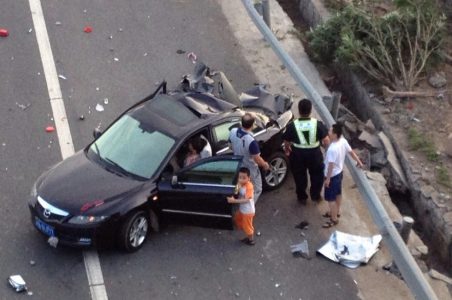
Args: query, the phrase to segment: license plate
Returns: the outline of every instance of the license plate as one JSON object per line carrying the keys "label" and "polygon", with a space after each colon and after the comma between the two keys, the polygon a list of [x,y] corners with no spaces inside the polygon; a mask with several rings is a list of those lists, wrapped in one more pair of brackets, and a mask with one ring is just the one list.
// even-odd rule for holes
{"label": "license plate", "polygon": [[35,226],[42,232],[48,236],[55,236],[54,227],[47,224],[38,218],[36,218],[35,221]]}

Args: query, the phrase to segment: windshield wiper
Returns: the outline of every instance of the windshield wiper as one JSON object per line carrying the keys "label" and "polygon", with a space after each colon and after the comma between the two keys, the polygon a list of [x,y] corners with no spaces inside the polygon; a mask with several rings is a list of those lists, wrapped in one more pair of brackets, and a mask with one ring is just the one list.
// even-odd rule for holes
{"label": "windshield wiper", "polygon": [[119,169],[121,174],[126,175],[132,176],[134,174],[132,174],[125,169],[117,163],[110,159],[106,157],[102,157],[103,161],[104,160],[118,169]]}

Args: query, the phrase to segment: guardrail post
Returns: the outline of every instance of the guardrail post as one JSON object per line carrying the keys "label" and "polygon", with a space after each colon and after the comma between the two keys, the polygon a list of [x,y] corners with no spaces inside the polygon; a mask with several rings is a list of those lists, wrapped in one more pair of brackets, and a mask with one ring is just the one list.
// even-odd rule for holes
{"label": "guardrail post", "polygon": [[414,219],[408,216],[404,216],[402,220],[402,225],[400,229],[400,234],[405,243],[408,243],[409,236],[413,225],[414,223]]}

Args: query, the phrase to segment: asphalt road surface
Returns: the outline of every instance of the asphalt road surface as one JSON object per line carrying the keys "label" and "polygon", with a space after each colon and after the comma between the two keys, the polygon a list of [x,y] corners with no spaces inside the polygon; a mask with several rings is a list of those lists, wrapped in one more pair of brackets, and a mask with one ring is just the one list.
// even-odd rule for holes
{"label": "asphalt road surface", "polygon": [[[153,91],[157,82],[166,79],[173,88],[182,75],[191,71],[193,66],[185,54],[193,52],[210,66],[224,70],[239,91],[251,86],[256,82],[252,67],[245,62],[218,3],[210,0],[126,1],[113,0],[65,1],[43,1],[42,5],[58,74],[65,76],[60,83],[75,149],[82,149],[92,138],[92,131],[99,123],[105,128],[119,113]],[[312,253],[328,238],[328,231],[322,229],[318,214],[313,207],[304,208],[295,203],[293,186],[290,179],[280,191],[264,194],[257,205],[256,227],[261,233],[254,247],[243,246],[238,240],[241,236],[236,232],[171,225],[152,237],[141,250],[133,254],[125,254],[113,249],[100,250],[99,255],[107,292],[109,299],[226,299],[230,298],[257,299],[356,299],[358,291],[355,284],[344,268],[314,255],[311,260],[292,257],[289,246],[304,239],[294,225],[305,219],[312,223],[304,232],[309,241]],[[45,127],[54,123],[36,37],[30,11],[28,1],[3,1],[0,13],[0,27],[9,29],[10,37],[0,39],[0,157],[0,277],[6,279],[9,275],[18,274],[23,276],[34,299],[91,299],[82,251],[63,247],[51,248],[32,226],[26,202],[33,182],[45,169],[62,159],[56,133],[45,133]],[[21,299],[29,296],[16,293],[6,284],[0,286],[0,299]],[[97,103],[103,103],[106,97],[108,101],[103,112],[94,110]],[[83,33],[84,26],[92,26],[92,33]],[[80,115],[86,116],[84,121],[79,120]]]}

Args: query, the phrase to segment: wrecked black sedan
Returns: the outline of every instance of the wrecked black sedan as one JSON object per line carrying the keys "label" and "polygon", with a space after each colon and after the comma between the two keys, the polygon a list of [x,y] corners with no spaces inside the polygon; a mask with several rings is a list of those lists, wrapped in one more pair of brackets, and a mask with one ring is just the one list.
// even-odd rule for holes
{"label": "wrecked black sedan", "polygon": [[[292,102],[288,97],[270,95],[263,86],[257,86],[239,97],[223,73],[210,71],[205,65],[199,64],[194,75],[185,76],[177,91],[168,92],[164,81],[155,92],[130,108],[111,124],[104,132],[94,131],[95,140],[84,149],[54,166],[39,177],[32,190],[29,205],[33,225],[43,234],[62,244],[73,246],[89,246],[104,240],[115,240],[125,251],[135,251],[143,245],[151,229],[158,230],[162,220],[177,221],[197,225],[232,229],[231,205],[224,198],[234,192],[242,157],[232,156],[228,146],[229,131],[240,124],[241,117],[247,110],[255,113],[257,121],[253,132],[261,146],[262,156],[272,165],[272,171],[262,175],[265,189],[277,189],[287,177],[288,162],[283,153],[281,134],[287,124],[293,117],[290,109]],[[191,148],[188,144],[195,137],[201,139],[209,154],[189,165],[186,164],[186,157]]]}

